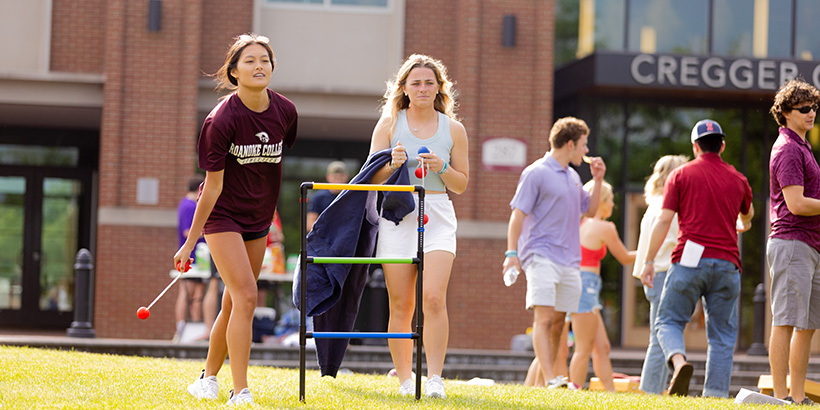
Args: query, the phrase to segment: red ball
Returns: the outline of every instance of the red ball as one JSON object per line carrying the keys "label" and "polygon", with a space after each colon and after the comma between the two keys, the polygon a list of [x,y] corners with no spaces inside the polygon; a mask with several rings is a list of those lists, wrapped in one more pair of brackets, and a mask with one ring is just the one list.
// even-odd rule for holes
{"label": "red ball", "polygon": [[427,224],[429,219],[427,214],[425,214],[424,216],[423,223],[426,225]]}
{"label": "red ball", "polygon": [[137,311],[137,315],[139,319],[143,320],[147,319],[150,315],[150,313],[149,309],[143,306],[144,307],[140,307]]}
{"label": "red ball", "polygon": [[420,179],[424,177],[426,175],[426,171],[422,168],[416,168],[415,172],[415,176]]}

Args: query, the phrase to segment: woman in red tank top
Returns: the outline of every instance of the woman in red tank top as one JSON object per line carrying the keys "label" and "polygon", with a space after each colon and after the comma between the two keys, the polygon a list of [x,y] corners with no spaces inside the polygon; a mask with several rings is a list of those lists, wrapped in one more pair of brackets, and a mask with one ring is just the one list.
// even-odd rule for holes
{"label": "woman in red tank top", "polygon": [[[578,312],[570,314],[575,338],[575,350],[570,364],[569,373],[570,382],[582,387],[586,382],[588,363],[591,354],[596,376],[600,379],[605,389],[614,391],[611,362],[609,358],[610,344],[600,311],[602,307],[599,298],[601,288],[600,263],[609,249],[613,256],[623,265],[634,263],[636,252],[628,250],[620,238],[615,224],[607,220],[612,214],[614,203],[612,188],[608,183],[604,182],[601,188],[601,202],[594,218],[583,218],[580,227],[580,236],[582,259],[581,264],[582,294]],[[583,187],[589,192],[592,188],[592,184],[588,183]]]}

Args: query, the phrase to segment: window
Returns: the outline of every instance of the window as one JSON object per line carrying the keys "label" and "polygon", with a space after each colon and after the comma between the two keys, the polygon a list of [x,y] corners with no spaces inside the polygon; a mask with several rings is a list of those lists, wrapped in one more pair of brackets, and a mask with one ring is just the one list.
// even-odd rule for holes
{"label": "window", "polygon": [[555,29],[554,42],[555,66],[557,67],[575,60],[578,49],[579,25],[579,0],[558,0],[555,4]]}
{"label": "window", "polygon": [[603,51],[609,50],[614,51],[624,50],[625,9],[625,0],[595,0],[595,49]]}
{"label": "window", "polygon": [[59,147],[35,146],[8,144],[0,144],[0,164],[7,165],[59,166],[70,167],[78,167],[80,151],[78,147]]}
{"label": "window", "polygon": [[[727,56],[752,56],[753,40],[759,41],[754,35],[754,24],[757,11],[755,7],[748,7],[748,0],[715,0],[713,9],[712,30],[713,34],[712,43],[712,54]],[[765,53],[765,47],[762,52]]]}
{"label": "window", "polygon": [[629,2],[629,19],[628,50],[646,53],[660,53],[707,54],[708,18],[708,0],[692,0],[684,2],[668,0],[634,0]]}
{"label": "window", "polygon": [[767,53],[766,57],[785,58],[791,57],[792,49],[792,40],[791,36],[792,32],[795,28],[792,21],[792,0],[769,0],[768,15],[768,30]]}
{"label": "window", "polygon": [[797,17],[795,27],[791,28],[795,31],[795,43],[794,58],[804,60],[813,60],[820,59],[820,45],[817,40],[820,29],[817,24],[817,17],[820,12],[820,3],[815,0],[798,0],[796,14]]}
{"label": "window", "polygon": [[766,0],[754,2],[754,6],[750,7],[747,0],[714,0],[714,6],[712,50],[713,54],[729,56],[749,56],[757,58],[769,58],[773,57],[786,58],[791,56],[791,36],[792,0]]}

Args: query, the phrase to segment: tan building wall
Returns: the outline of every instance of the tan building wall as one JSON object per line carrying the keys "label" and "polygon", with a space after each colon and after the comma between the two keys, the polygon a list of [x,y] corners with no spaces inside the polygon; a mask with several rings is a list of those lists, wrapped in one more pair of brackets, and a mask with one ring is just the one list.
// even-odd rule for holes
{"label": "tan building wall", "polygon": [[43,73],[48,71],[51,12],[52,0],[4,0],[0,5],[0,36],[3,40],[0,44],[0,72],[32,72]]}

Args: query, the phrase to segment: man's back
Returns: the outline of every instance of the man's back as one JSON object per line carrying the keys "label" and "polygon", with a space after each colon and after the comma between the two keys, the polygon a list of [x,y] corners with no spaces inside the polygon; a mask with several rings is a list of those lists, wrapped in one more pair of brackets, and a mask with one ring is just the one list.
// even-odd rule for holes
{"label": "man's back", "polygon": [[696,159],[677,169],[669,176],[664,193],[664,209],[669,209],[678,213],[680,232],[677,245],[672,256],[672,263],[679,262],[686,242],[690,240],[705,247],[702,258],[714,258],[727,260],[741,268],[737,243],[736,221],[739,213],[747,214],[750,210],[752,197],[751,189],[745,177],[724,161],[716,153],[703,153]]}

